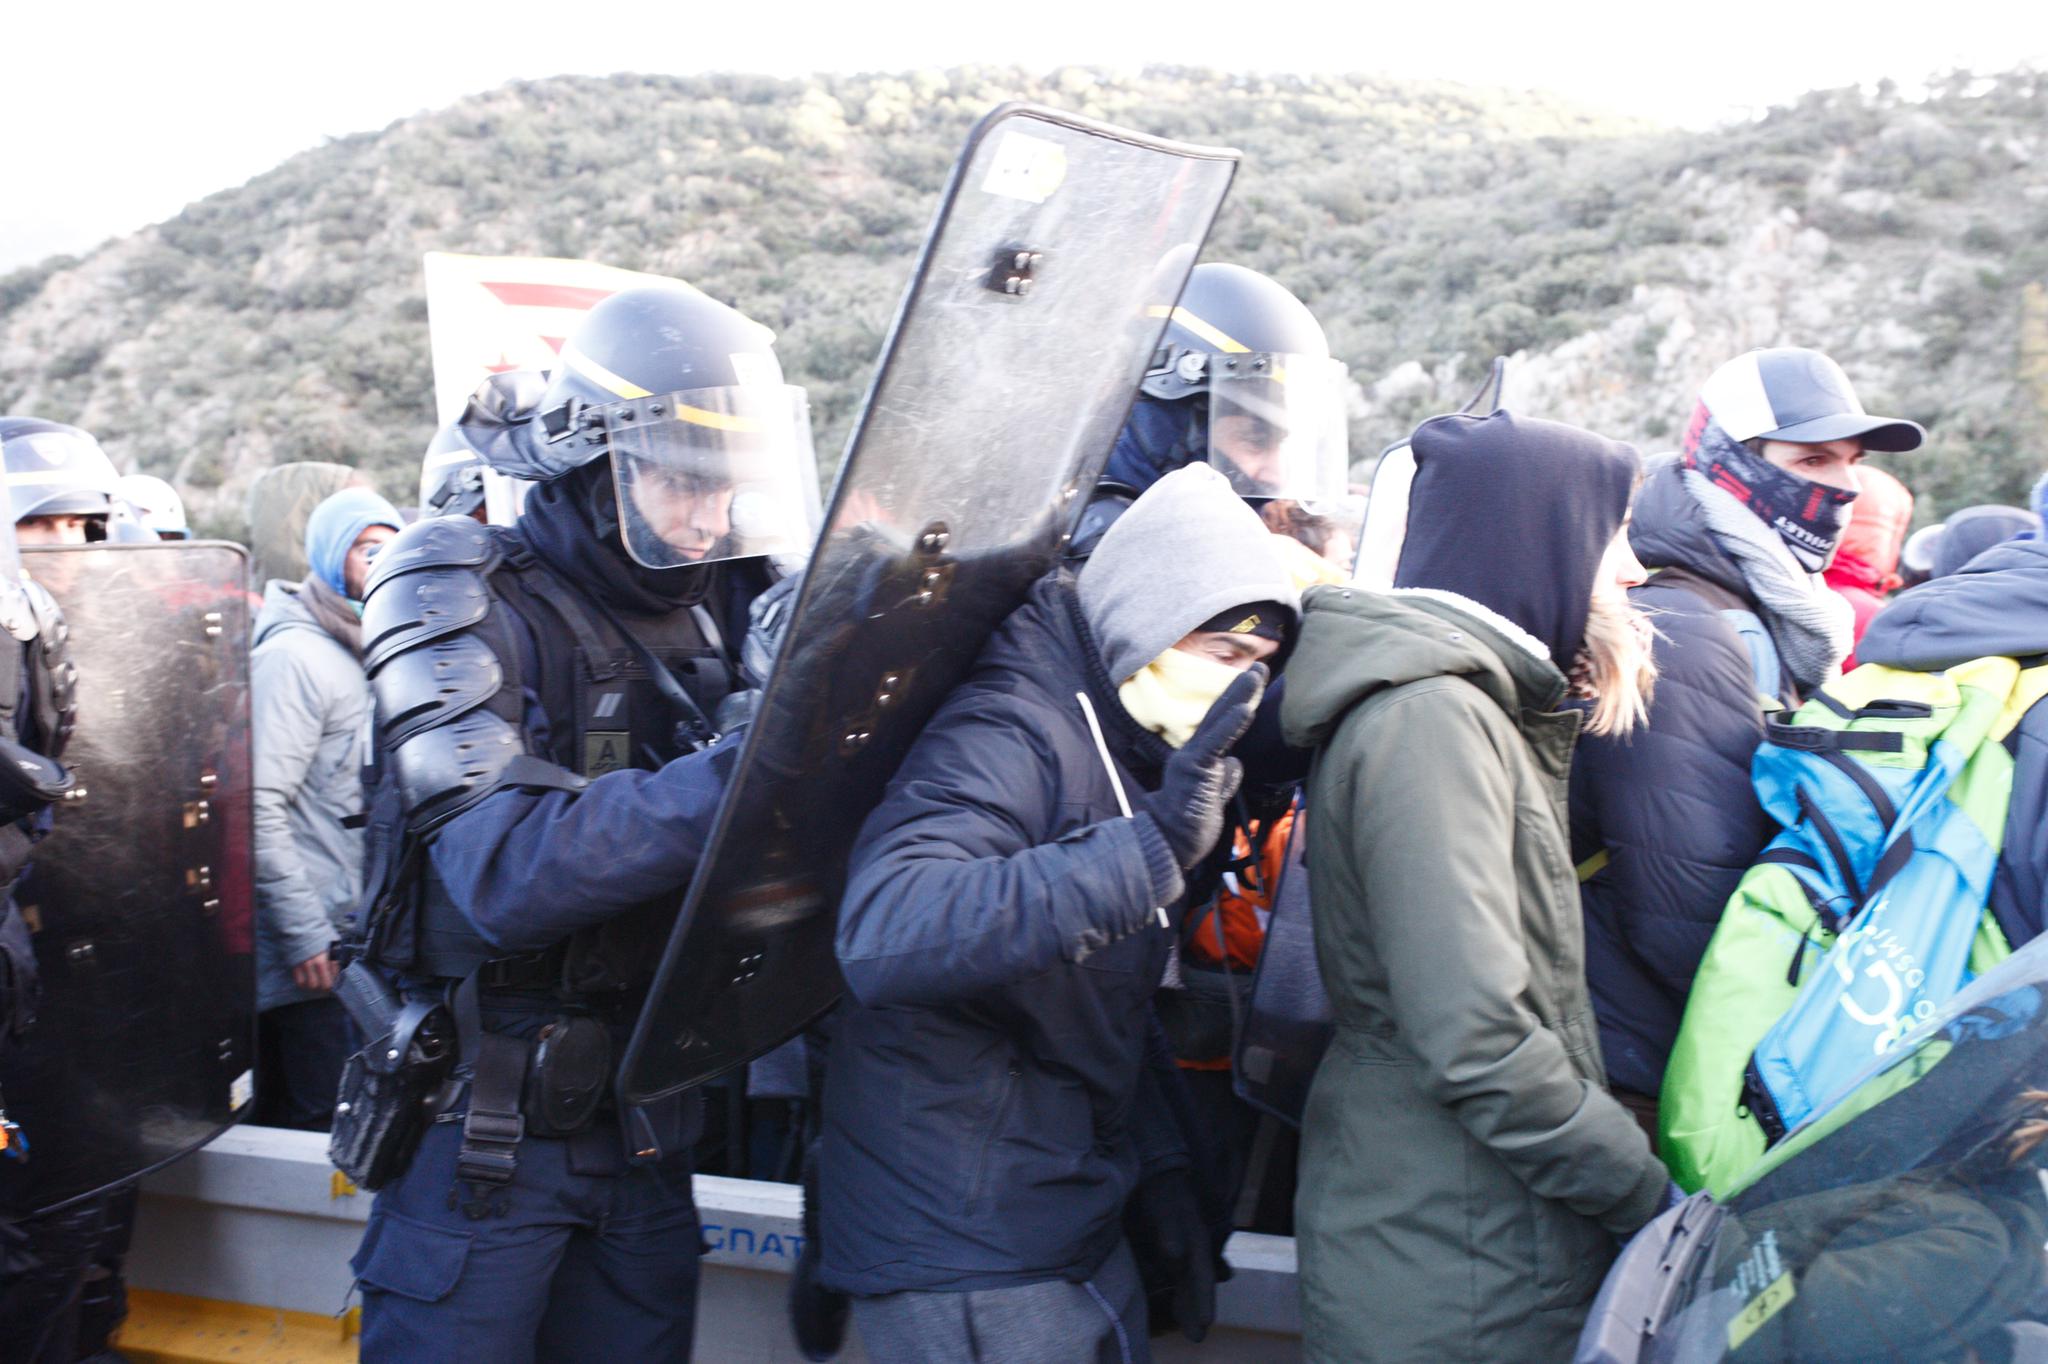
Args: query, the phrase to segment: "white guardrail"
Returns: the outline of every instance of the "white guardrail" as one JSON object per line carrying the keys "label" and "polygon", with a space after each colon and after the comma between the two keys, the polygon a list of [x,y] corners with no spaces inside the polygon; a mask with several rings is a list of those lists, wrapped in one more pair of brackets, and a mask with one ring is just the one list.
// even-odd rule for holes
{"label": "white guardrail", "polygon": [[[350,1266],[372,1198],[354,1190],[327,1163],[325,1134],[245,1126],[231,1129],[208,1147],[146,1180],[127,1275],[134,1288],[299,1312],[339,1315],[353,1302]],[[706,1361],[798,1362],[782,1310],[787,1277],[802,1246],[797,1186],[699,1175],[694,1185],[708,1251],[700,1294],[697,1358]],[[1235,1276],[1220,1288],[1218,1325],[1204,1345],[1191,1347],[1174,1336],[1155,1341],[1154,1358],[1161,1361],[1274,1362],[1299,1359],[1295,1246],[1290,1238],[1237,1233],[1226,1250]],[[866,1358],[852,1338],[840,1358],[850,1364]]]}

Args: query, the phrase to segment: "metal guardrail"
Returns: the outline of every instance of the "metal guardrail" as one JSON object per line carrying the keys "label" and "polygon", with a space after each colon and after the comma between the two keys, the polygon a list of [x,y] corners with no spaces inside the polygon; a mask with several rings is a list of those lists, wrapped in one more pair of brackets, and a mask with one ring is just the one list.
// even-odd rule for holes
{"label": "metal guardrail", "polygon": [[[325,1135],[246,1126],[231,1130],[192,1157],[146,1179],[128,1273],[134,1287],[170,1294],[316,1314],[342,1314],[352,1302],[350,1261],[372,1203],[328,1165]],[[699,1174],[695,1189],[707,1251],[700,1295],[698,1358],[797,1361],[782,1314],[785,1279],[802,1247],[798,1187]],[[1172,1339],[1155,1342],[1155,1360],[1199,1359],[1224,1364],[1299,1358],[1295,1244],[1288,1238],[1237,1233],[1226,1250],[1235,1275],[1219,1289],[1219,1327],[1201,1348]],[[851,1341],[842,1359],[854,1364],[865,1357]]]}

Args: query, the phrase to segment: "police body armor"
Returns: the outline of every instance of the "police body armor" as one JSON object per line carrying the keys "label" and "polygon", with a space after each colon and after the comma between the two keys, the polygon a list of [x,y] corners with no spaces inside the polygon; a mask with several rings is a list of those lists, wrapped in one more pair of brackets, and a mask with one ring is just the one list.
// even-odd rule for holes
{"label": "police body armor", "polygon": [[[649,985],[676,910],[675,900],[647,904],[538,952],[508,957],[477,934],[435,873],[426,849],[436,830],[502,787],[575,791],[610,771],[657,768],[714,737],[710,718],[737,686],[723,627],[711,612],[715,577],[741,565],[705,567],[701,600],[655,618],[615,613],[545,566],[516,534],[464,518],[437,518],[412,527],[382,555],[364,611],[365,663],[376,700],[378,734],[360,950],[364,959],[409,996],[440,994],[452,1012],[426,1025],[443,1033],[439,1068],[454,1060],[445,1035],[452,1030],[473,1066],[472,1113],[488,1099],[482,1073],[498,1040],[479,1036],[478,1001],[534,1012],[569,1011],[546,1031],[560,1068],[578,1068],[572,1101],[549,1098],[542,1051],[518,1059],[526,1076],[522,1133],[568,1136],[588,1123],[610,1091],[611,1059],[605,1023]],[[530,752],[525,700],[536,696],[546,720],[545,752]],[[672,1151],[686,1122],[640,1117],[670,1129],[668,1141],[635,1131],[633,1142]],[[402,1172],[406,1152],[366,1173],[373,1188]],[[400,1103],[434,1103],[430,1084],[401,1085]],[[354,1011],[373,1040],[389,1036],[397,1015],[375,1025]],[[337,1124],[337,1162],[348,1139]],[[500,1094],[498,1106],[523,1102]]]}

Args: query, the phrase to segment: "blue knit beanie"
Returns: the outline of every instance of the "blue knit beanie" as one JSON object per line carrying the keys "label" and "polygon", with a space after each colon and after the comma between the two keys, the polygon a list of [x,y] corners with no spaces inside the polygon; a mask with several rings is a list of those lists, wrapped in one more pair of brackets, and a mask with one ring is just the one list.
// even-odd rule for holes
{"label": "blue knit beanie", "polygon": [[344,572],[346,557],[363,530],[380,524],[396,531],[404,529],[404,520],[392,505],[369,488],[352,487],[333,494],[316,507],[307,521],[305,544],[308,562],[315,577],[339,595],[347,597]]}

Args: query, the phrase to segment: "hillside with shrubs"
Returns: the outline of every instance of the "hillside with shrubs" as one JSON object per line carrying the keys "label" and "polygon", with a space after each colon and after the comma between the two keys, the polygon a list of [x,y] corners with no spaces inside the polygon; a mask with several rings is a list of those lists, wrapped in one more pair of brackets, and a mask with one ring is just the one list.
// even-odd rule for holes
{"label": "hillside with shrubs", "polygon": [[177,482],[203,530],[239,537],[245,488],[269,464],[311,458],[359,465],[394,499],[409,502],[434,418],[421,255],[428,250],[583,257],[688,279],[776,329],[786,370],[811,390],[821,460],[834,464],[950,164],[971,121],[1003,99],[1030,99],[1179,139],[1241,147],[1245,160],[1208,252],[1276,275],[1315,309],[1355,380],[1350,429],[1357,476],[1419,418],[1462,402],[1495,354],[1509,354],[1512,404],[1661,449],[1677,439],[1699,380],[1724,357],[1756,344],[1826,348],[1848,368],[1870,409],[1909,415],[1931,429],[1930,450],[1890,462],[1923,496],[1922,521],[1971,502],[2019,500],[2048,463],[2048,80],[2031,74],[1949,78],[1922,99],[1887,88],[1817,92],[1752,123],[1695,133],[1618,120],[1535,94],[1359,77],[1257,77],[1188,70],[1064,70],[1045,76],[972,68],[897,75],[560,78],[508,86],[312,150],[141,232],[0,277],[0,408],[73,422],[97,432],[118,463]]}

